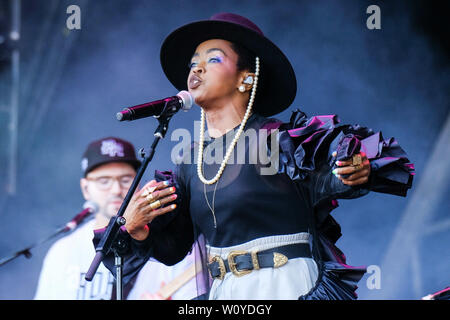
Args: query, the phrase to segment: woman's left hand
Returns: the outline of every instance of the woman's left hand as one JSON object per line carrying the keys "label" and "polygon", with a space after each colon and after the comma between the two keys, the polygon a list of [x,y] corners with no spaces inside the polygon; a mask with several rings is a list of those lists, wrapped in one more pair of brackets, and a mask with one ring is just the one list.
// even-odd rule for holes
{"label": "woman's left hand", "polygon": [[[364,152],[359,153],[354,155],[349,160],[341,161],[336,161],[336,168],[331,172],[345,184],[351,186],[363,184],[368,182],[371,171],[370,161],[369,160]],[[346,175],[346,178],[342,177],[342,175]],[[332,154],[335,156],[335,153]]]}

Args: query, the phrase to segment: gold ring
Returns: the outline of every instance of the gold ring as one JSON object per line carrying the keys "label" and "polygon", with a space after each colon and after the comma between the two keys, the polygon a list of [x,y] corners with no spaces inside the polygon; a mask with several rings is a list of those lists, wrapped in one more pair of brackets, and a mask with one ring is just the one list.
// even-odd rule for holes
{"label": "gold ring", "polygon": [[362,165],[360,164],[356,165],[353,165],[353,166],[355,170],[356,171],[360,171],[358,170],[362,169]]}
{"label": "gold ring", "polygon": [[146,199],[150,205],[153,201],[154,203],[153,198],[154,198],[152,193],[151,193],[147,195],[146,198]]}
{"label": "gold ring", "polygon": [[352,165],[356,167],[357,166],[361,167],[362,161],[362,159],[361,154],[357,154],[352,156]]}
{"label": "gold ring", "polygon": [[152,192],[156,190],[156,186],[152,186],[154,187],[149,187],[144,190],[142,194],[142,197],[146,197],[152,193]]}
{"label": "gold ring", "polygon": [[153,211],[154,210],[160,207],[161,205],[161,204],[160,200],[157,200],[151,203],[150,202],[150,207]]}

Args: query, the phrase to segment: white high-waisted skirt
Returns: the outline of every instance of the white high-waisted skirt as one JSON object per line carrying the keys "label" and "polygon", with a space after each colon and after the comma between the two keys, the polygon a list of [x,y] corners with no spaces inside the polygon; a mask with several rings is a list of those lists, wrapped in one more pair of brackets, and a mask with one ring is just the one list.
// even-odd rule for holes
{"label": "white high-waisted skirt", "polygon": [[[298,297],[309,292],[314,285],[318,276],[318,269],[315,261],[311,258],[290,258],[286,264],[278,268],[262,268],[240,277],[236,277],[232,272],[228,272],[225,276],[223,280],[215,279],[210,290],[209,299],[216,300],[283,300],[289,300],[298,299]],[[298,243],[309,243],[309,233],[298,233],[296,234],[282,235],[259,238],[236,246],[222,248],[212,247],[208,247],[210,257],[219,255],[225,260],[230,252],[239,250],[250,251],[256,250],[261,251],[281,246]]]}

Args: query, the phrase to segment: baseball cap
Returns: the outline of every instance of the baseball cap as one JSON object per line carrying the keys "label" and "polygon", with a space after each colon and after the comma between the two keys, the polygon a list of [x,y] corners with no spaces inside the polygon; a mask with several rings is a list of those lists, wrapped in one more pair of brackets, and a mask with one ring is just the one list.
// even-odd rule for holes
{"label": "baseball cap", "polygon": [[88,146],[82,157],[81,164],[81,168],[85,177],[92,170],[101,165],[113,162],[123,162],[128,163],[134,167],[136,171],[141,164],[141,163],[136,157],[134,146],[128,141],[115,137],[108,137],[91,142]]}

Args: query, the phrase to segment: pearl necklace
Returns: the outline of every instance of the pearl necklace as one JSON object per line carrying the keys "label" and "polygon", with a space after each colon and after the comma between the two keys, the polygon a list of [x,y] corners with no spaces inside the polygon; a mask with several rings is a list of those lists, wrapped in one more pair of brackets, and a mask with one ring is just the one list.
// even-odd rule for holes
{"label": "pearl necklace", "polygon": [[212,179],[208,180],[203,176],[202,168],[203,158],[204,138],[205,118],[205,114],[203,108],[201,111],[200,136],[198,155],[197,167],[197,171],[199,179],[205,184],[213,184],[217,182],[221,176],[229,159],[236,144],[240,136],[244,130],[245,125],[251,113],[251,110],[254,102],[256,91],[259,73],[260,66],[259,65],[259,59],[260,58],[256,57],[255,77],[250,98],[249,101],[246,112],[240,125],[239,129],[227,150],[226,154],[216,175]]}

